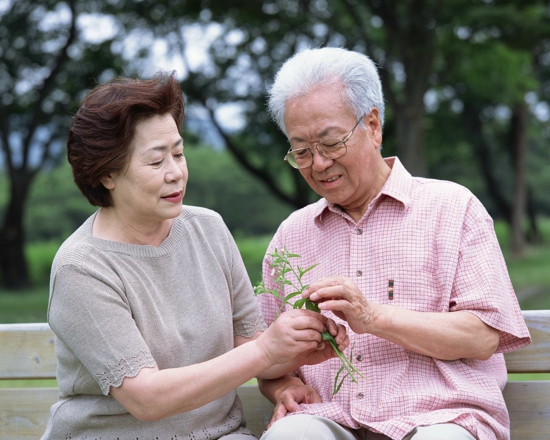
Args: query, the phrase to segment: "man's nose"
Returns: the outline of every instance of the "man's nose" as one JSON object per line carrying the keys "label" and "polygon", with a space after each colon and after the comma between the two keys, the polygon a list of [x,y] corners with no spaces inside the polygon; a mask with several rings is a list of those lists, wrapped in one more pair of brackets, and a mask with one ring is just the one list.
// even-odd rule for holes
{"label": "man's nose", "polygon": [[313,147],[315,148],[312,148],[313,157],[312,161],[312,169],[315,171],[319,172],[323,171],[329,167],[334,163],[334,160],[332,159],[327,158],[320,153],[317,148],[318,147]]}

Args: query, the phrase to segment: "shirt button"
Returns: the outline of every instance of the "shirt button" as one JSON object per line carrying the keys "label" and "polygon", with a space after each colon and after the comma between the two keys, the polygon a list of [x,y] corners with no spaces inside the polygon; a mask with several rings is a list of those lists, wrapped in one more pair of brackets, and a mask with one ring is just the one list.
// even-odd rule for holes
{"label": "shirt button", "polygon": [[356,360],[357,358],[357,361],[361,362],[363,360],[363,356],[361,355],[357,355]]}
{"label": "shirt button", "polygon": [[357,229],[356,231],[357,235],[361,235],[363,233],[362,229]]}
{"label": "shirt button", "polygon": [[358,393],[356,397],[358,398],[356,399],[362,399],[364,398],[364,394],[362,393]]}
{"label": "shirt button", "polygon": [[362,271],[361,270],[357,270],[356,275],[358,276],[362,276]]}

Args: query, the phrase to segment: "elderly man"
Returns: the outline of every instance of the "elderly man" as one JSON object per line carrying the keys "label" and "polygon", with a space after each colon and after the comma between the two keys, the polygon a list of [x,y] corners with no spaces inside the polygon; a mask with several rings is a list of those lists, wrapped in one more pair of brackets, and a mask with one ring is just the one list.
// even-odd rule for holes
{"label": "elderly man", "polygon": [[[488,213],[474,195],[458,184],[410,176],[397,157],[383,159],[381,153],[384,101],[377,71],[369,57],[345,49],[327,48],[302,51],[283,64],[270,91],[269,109],[277,124],[289,139],[290,148],[284,160],[299,171],[321,200],[296,212],[281,224],[269,247],[264,264],[264,281],[269,289],[277,285],[269,254],[284,247],[302,257],[295,262],[303,268],[320,263],[302,279],[311,285],[303,294],[319,305],[320,310],[348,327],[354,364],[364,377],[354,383],[348,378],[338,393],[332,394],[334,377],[340,366],[338,359],[300,368],[295,374],[272,380],[260,380],[261,392],[277,405],[271,423],[262,440],[299,439],[319,440],[390,439],[488,440],[509,438],[509,420],[502,394],[507,375],[502,353],[527,345],[530,341]],[[258,298],[268,325],[274,320],[281,304],[273,295],[262,295]],[[291,293],[284,284],[278,287],[283,294]]]}

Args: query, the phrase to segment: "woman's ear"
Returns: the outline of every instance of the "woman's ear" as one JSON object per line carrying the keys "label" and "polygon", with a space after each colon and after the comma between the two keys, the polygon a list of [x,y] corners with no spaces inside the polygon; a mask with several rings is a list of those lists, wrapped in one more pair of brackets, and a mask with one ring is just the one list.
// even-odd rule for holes
{"label": "woman's ear", "polygon": [[102,177],[100,180],[104,187],[109,190],[113,190],[115,187],[115,183],[112,174],[108,174],[108,175]]}

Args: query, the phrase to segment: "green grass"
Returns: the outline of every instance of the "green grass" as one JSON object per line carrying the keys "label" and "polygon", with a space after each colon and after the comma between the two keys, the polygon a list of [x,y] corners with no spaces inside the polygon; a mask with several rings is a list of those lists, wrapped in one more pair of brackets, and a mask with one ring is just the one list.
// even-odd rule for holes
{"label": "green grass", "polygon": [[550,373],[527,373],[523,374],[518,373],[514,374],[508,374],[508,380],[511,381],[527,381],[546,380],[550,380]]}
{"label": "green grass", "polygon": [[59,248],[60,244],[59,242],[41,242],[26,247],[25,252],[29,267],[29,274],[31,281],[34,285],[47,285],[50,277],[51,265],[56,253]]}
{"label": "green grass", "polygon": [[262,264],[265,253],[272,237],[270,236],[261,236],[259,237],[237,237],[236,242],[246,267],[247,267],[247,271],[253,285],[260,281],[262,277]]}
{"label": "green grass", "polygon": [[46,388],[57,387],[57,381],[54,379],[49,379],[27,380],[21,380],[0,380],[0,388]]}
{"label": "green grass", "polygon": [[17,323],[40,322],[45,322],[48,302],[48,289],[47,284],[24,292],[20,292],[4,291],[0,296],[0,323]]}
{"label": "green grass", "polygon": [[[544,238],[545,243],[541,245],[528,247],[521,259],[514,258],[509,251],[509,230],[506,224],[499,222],[495,222],[495,230],[505,258],[510,276],[518,297],[521,301],[522,309],[550,309],[550,218],[542,218],[539,223],[540,230]],[[534,299],[532,300],[521,300],[531,295]]]}

